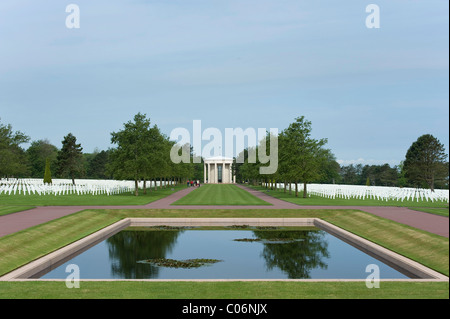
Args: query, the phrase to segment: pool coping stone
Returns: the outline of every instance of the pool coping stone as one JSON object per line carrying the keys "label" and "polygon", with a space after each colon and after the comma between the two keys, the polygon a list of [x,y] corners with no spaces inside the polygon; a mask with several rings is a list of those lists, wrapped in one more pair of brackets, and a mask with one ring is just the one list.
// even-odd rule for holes
{"label": "pool coping stone", "polygon": [[[449,281],[448,277],[406,257],[392,251],[318,218],[125,218],[68,245],[46,255],[12,271],[0,277],[0,281],[65,281],[65,279],[51,279],[29,278],[48,268],[53,268],[62,261],[81,252],[128,227],[164,226],[233,226],[237,225],[260,226],[313,226],[325,231],[377,258],[384,260],[406,270],[420,278],[416,279],[387,279],[382,281]],[[177,281],[308,281],[366,281],[359,279],[185,279],[110,279],[81,279],[80,281]]]}

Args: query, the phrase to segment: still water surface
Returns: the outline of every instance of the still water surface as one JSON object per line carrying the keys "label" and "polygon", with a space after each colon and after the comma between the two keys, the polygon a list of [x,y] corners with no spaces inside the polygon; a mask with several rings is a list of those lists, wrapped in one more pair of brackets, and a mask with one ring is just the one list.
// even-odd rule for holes
{"label": "still water surface", "polygon": [[[368,264],[378,264],[381,279],[399,279],[408,277],[359,250],[322,230],[194,230],[158,230],[124,230],[89,249],[41,277],[45,279],[64,279],[69,275],[65,267],[70,264],[78,264],[81,279],[365,279],[370,273],[365,272]],[[140,262],[153,258],[164,258],[181,260],[198,258],[217,259],[222,261],[209,265],[190,269],[162,267]],[[235,241],[243,238],[257,239],[260,241]],[[282,238],[291,240],[273,240]]]}

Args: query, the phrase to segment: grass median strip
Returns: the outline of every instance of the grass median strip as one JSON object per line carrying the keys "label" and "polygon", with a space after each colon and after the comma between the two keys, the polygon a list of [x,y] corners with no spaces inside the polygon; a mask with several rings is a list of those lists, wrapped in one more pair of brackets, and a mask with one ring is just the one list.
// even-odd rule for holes
{"label": "grass median strip", "polygon": [[45,298],[52,299],[262,299],[397,299],[449,299],[449,282],[380,282],[380,289],[368,289],[364,281],[358,282],[287,282],[283,281],[263,282],[246,282],[240,281],[222,282],[144,282],[116,281],[112,282],[82,281],[79,289],[67,289],[64,282],[0,282],[0,299],[41,299]]}
{"label": "grass median strip", "polygon": [[83,211],[67,216],[21,231],[5,236],[0,238],[0,276],[19,267],[33,260],[41,257],[51,252],[67,245],[109,225],[119,220],[119,218],[106,214],[90,211]]}
{"label": "grass median strip", "polygon": [[246,191],[234,185],[228,184],[209,184],[199,187],[174,203],[173,205],[246,205],[244,206],[253,205],[272,205],[258,198]]}

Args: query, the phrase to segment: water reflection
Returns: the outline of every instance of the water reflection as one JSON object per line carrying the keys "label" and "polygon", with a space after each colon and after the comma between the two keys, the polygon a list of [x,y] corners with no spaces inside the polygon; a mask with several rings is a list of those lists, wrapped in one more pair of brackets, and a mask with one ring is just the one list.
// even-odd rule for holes
{"label": "water reflection", "polygon": [[268,270],[272,270],[275,266],[286,273],[289,279],[310,279],[310,270],[317,269],[327,269],[327,265],[324,261],[324,258],[329,258],[328,244],[324,239],[325,232],[321,231],[252,231],[257,238],[266,240],[281,239],[293,239],[293,241],[274,243],[264,243],[264,247],[261,255],[264,259]]}
{"label": "water reflection", "polygon": [[[277,268],[282,271],[289,279],[310,278],[310,270],[315,269],[326,269],[327,265],[323,259],[329,258],[328,245],[324,237],[324,232],[315,230],[311,231],[262,230],[253,232],[254,237],[263,240],[258,243],[252,243],[252,250],[260,250],[260,261],[255,261],[255,266],[249,265],[256,268],[256,263],[265,263],[266,272]],[[185,230],[172,230],[168,231],[154,230],[147,231],[123,231],[106,240],[111,264],[111,272],[113,277],[134,279],[145,278],[159,278],[160,268],[155,265],[138,263],[137,261],[158,258],[168,258],[175,246],[180,235]],[[241,252],[240,248],[246,244],[228,240],[227,251],[221,246],[221,255],[231,254],[237,259],[242,258],[245,251]],[[248,231],[242,231],[243,234],[252,234]],[[293,241],[285,241],[280,239],[293,239]],[[273,243],[273,239],[278,239],[278,243]],[[209,241],[205,236],[202,241]],[[241,269],[236,269],[237,274]]]}
{"label": "water reflection", "polygon": [[[47,269],[41,277],[45,279],[58,278],[63,279],[67,277],[66,266],[72,263],[79,265],[82,279],[260,279],[317,279],[321,278],[338,279],[363,279],[367,277],[365,270],[368,264],[378,264],[383,278],[408,278],[407,276],[333,236],[323,231],[314,229],[296,230],[197,230],[163,230],[147,228],[143,230],[125,230],[90,248],[53,269]],[[156,266],[150,263],[142,263],[138,261],[161,258],[181,260],[196,258],[216,259],[221,261],[211,265],[188,269]],[[235,239],[249,239],[241,241]]]}
{"label": "water reflection", "polygon": [[184,230],[172,230],[170,231],[122,231],[106,240],[111,264],[111,271],[114,277],[119,278],[137,279],[148,278],[158,278],[159,268],[151,265],[145,265],[139,264],[135,261],[146,259],[157,258],[164,258],[167,254],[171,252],[177,241],[178,237]]}

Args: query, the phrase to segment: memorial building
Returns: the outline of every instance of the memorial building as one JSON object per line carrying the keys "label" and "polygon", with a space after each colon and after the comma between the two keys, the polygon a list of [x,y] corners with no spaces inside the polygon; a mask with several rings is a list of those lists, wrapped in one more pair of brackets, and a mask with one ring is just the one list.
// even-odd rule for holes
{"label": "memorial building", "polygon": [[232,158],[216,157],[209,158],[204,158],[204,183],[214,184],[223,183],[235,183],[235,176],[232,175],[232,168],[233,160]]}

